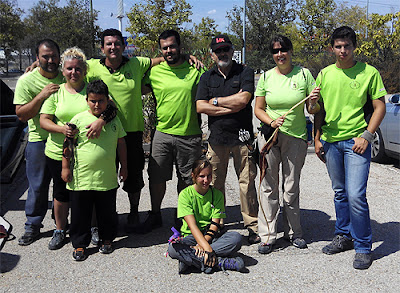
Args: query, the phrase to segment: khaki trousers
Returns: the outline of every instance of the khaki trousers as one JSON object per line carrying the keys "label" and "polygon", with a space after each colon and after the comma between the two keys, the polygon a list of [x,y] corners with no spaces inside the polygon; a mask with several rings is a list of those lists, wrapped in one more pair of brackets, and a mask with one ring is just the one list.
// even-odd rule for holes
{"label": "khaki trousers", "polygon": [[[283,193],[283,206],[282,213],[283,217],[284,237],[288,239],[292,239],[302,237],[302,231],[300,221],[299,192],[300,174],[304,163],[307,150],[307,144],[304,140],[283,134],[279,131],[278,138],[278,143],[274,145],[266,156],[268,167],[264,178],[261,185],[260,196],[260,206],[258,216],[259,235],[262,242],[272,244],[276,242],[277,232],[277,220],[280,208],[279,195],[279,173],[280,165],[282,165]],[[260,151],[266,143],[263,135],[259,132],[258,141]],[[268,226],[265,218],[266,217],[268,221]]]}
{"label": "khaki trousers", "polygon": [[253,159],[249,154],[247,146],[243,145],[230,146],[220,145],[213,145],[209,144],[207,156],[212,165],[213,173],[213,179],[212,183],[215,188],[219,190],[225,195],[225,183],[230,154],[232,153],[235,171],[239,181],[241,209],[244,225],[247,229],[251,229],[255,233],[257,233],[257,220],[258,208],[257,195],[255,185],[255,180],[257,173],[257,168]]}

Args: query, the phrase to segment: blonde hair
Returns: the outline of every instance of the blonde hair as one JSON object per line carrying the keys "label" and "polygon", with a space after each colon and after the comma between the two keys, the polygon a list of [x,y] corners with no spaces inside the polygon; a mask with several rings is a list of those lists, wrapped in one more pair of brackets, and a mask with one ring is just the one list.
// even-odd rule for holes
{"label": "blonde hair", "polygon": [[86,72],[87,68],[87,62],[86,64],[87,59],[86,56],[83,51],[79,48],[75,46],[70,48],[69,48],[64,51],[61,56],[61,60],[62,68],[64,68],[64,65],[65,61],[69,61],[75,59],[82,61],[82,64]]}

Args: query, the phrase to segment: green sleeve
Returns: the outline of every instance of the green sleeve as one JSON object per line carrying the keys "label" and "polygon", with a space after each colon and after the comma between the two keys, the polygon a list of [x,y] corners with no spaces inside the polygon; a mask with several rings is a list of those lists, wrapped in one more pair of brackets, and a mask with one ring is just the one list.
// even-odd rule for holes
{"label": "green sleeve", "polygon": [[191,199],[190,192],[190,186],[181,191],[179,195],[178,200],[177,217],[179,218],[183,218],[188,215],[194,215],[193,203]]}
{"label": "green sleeve", "polygon": [[57,107],[56,105],[57,101],[57,94],[58,92],[51,94],[50,97],[45,100],[41,108],[40,113],[41,114],[49,114],[54,115]]}
{"label": "green sleeve", "polygon": [[384,86],[381,76],[377,70],[376,70],[371,80],[369,90],[368,88],[368,93],[371,97],[372,100],[378,99],[387,94],[387,92]]}
{"label": "green sleeve", "polygon": [[266,94],[265,85],[266,75],[265,77],[266,73],[267,72],[262,73],[259,80],[257,84],[256,91],[255,90],[254,96],[265,96]]}
{"label": "green sleeve", "polygon": [[211,218],[226,218],[224,201],[224,197],[221,191],[218,190],[214,188],[213,190],[214,194],[214,209],[212,209],[212,213]]}

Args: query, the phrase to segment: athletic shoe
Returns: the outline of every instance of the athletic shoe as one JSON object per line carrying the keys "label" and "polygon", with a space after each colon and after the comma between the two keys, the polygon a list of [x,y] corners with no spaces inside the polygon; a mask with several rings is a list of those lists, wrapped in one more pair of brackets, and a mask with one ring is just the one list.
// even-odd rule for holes
{"label": "athletic shoe", "polygon": [[357,269],[362,270],[367,269],[371,266],[372,262],[372,254],[370,253],[356,253],[355,256],[353,263],[354,270],[355,269]]}
{"label": "athletic shoe", "polygon": [[98,231],[98,227],[92,227],[91,230],[91,243],[96,246],[98,246],[100,244],[100,240]]}
{"label": "athletic shoe", "polygon": [[261,239],[259,235],[253,231],[251,230],[249,230],[249,234],[248,239],[249,244],[253,244],[260,243],[261,241]]}
{"label": "athletic shoe", "polygon": [[291,241],[291,242],[293,246],[300,249],[304,249],[308,247],[307,246],[306,241],[302,238],[296,238]]}
{"label": "athletic shoe", "polygon": [[39,238],[40,235],[40,231],[37,231],[33,232],[25,232],[18,240],[18,244],[22,246],[26,246],[29,245]]}
{"label": "athletic shoe", "polygon": [[73,256],[74,260],[79,261],[83,261],[87,259],[87,255],[85,253],[85,249],[83,248],[76,248],[73,253]]}
{"label": "athletic shoe", "polygon": [[258,252],[261,254],[267,254],[271,253],[273,249],[272,244],[268,244],[263,242],[259,244],[258,248]]}
{"label": "athletic shoe", "polygon": [[55,230],[51,239],[48,245],[48,248],[51,250],[56,250],[61,248],[66,242],[66,234],[64,230]]}
{"label": "athletic shoe", "polygon": [[347,250],[353,249],[354,245],[353,246],[353,241],[347,238],[342,235],[336,235],[333,239],[331,243],[322,248],[322,252],[326,254],[330,255],[346,251]]}
{"label": "athletic shoe", "polygon": [[113,250],[112,245],[110,241],[106,241],[108,242],[102,244],[99,249],[99,252],[103,254],[109,254],[113,252]]}
{"label": "athletic shoe", "polygon": [[222,271],[229,270],[241,271],[244,267],[244,262],[242,258],[240,257],[230,258],[226,257],[222,258],[223,257],[218,257],[218,268],[222,270]]}

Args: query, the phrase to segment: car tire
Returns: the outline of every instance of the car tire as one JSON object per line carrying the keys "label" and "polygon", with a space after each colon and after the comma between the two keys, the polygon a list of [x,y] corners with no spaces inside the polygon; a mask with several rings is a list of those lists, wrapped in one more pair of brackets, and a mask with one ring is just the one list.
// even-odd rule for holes
{"label": "car tire", "polygon": [[382,134],[379,128],[378,128],[376,132],[373,140],[371,143],[371,161],[375,162],[379,162],[381,163],[386,161],[387,157],[385,153],[384,141],[383,140]]}

